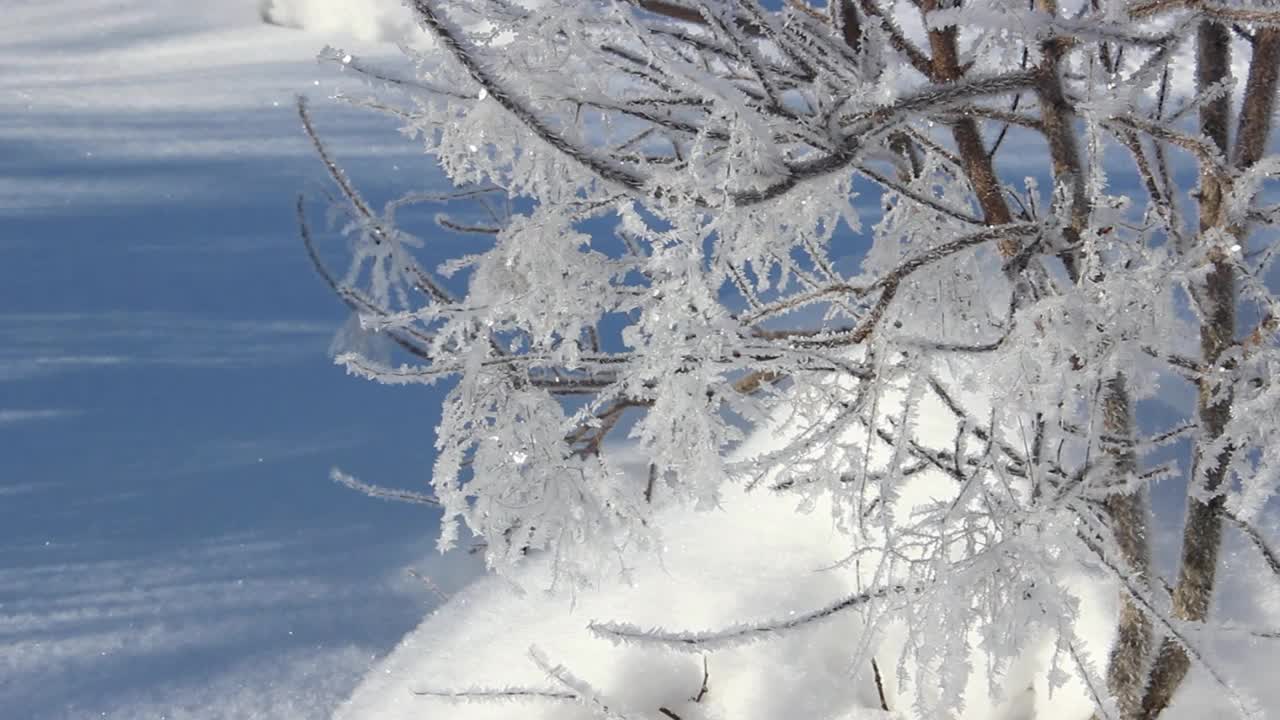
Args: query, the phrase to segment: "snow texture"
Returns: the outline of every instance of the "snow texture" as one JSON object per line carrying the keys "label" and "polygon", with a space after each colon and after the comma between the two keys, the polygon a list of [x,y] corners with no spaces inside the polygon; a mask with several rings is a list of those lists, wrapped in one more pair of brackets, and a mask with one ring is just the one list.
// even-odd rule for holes
{"label": "snow texture", "polygon": [[411,13],[400,0],[260,0],[260,12],[266,21],[287,27],[293,27],[319,33],[336,33],[347,34],[363,41],[412,42],[424,39]]}
{"label": "snow texture", "polygon": [[[826,521],[829,509],[821,503],[810,512],[799,512],[792,498],[729,491],[717,510],[673,510],[662,517],[662,553],[629,559],[624,572],[585,589],[550,589],[554,579],[548,556],[533,559],[508,578],[490,577],[473,583],[429,617],[379,664],[334,715],[335,720],[404,720],[436,716],[462,720],[496,720],[517,715],[528,720],[583,720],[598,716],[577,697],[529,697],[526,691],[564,695],[567,689],[530,658],[531,648],[589,683],[621,718],[655,717],[662,706],[685,718],[764,720],[792,717],[856,720],[913,716],[898,661],[904,638],[901,626],[874,627],[874,605],[839,613],[796,630],[758,635],[747,641],[690,650],[618,642],[592,625],[624,623],[637,629],[722,630],[762,621],[783,621],[859,594],[856,571],[838,567],[851,550],[848,538]],[[1075,677],[1056,690],[1046,685],[1055,643],[1047,633],[996,677],[980,671],[971,676],[958,717],[968,720],[1085,720],[1094,710],[1087,688]],[[1114,583],[1078,567],[1065,582],[1081,599],[1077,652],[1104,659],[1114,635],[1117,589]],[[1265,679],[1274,655],[1273,641],[1226,638],[1216,659],[1240,688],[1256,694],[1263,707],[1280,707],[1280,691]],[[1209,679],[1194,674],[1167,716],[1179,720],[1230,716],[1231,705]],[[1223,587],[1223,598],[1271,597],[1270,605],[1233,608],[1247,622],[1276,625],[1280,615],[1263,568],[1240,587]],[[851,657],[866,643],[879,669],[891,715],[881,711],[872,667],[851,665]],[[982,669],[991,659],[976,644],[967,661]],[[708,690],[700,702],[692,702],[701,687],[705,660]],[[1230,562],[1252,562],[1244,548],[1237,548]],[[988,678],[996,684],[994,699],[987,690]]]}
{"label": "snow texture", "polygon": [[[399,55],[395,46],[361,41],[358,27],[303,32],[262,23],[256,0],[177,2],[165,0],[9,0],[0,27],[0,224],[0,526],[0,718],[7,720],[177,720],[311,719],[325,717],[365,672],[436,600],[404,570],[411,565],[449,589],[472,576],[471,557],[431,558],[427,553],[435,524],[431,515],[362,499],[326,479],[336,454],[390,450],[367,432],[372,424],[392,429],[419,406],[347,395],[325,352],[341,314],[308,269],[289,207],[319,168],[291,104],[299,92],[315,93],[329,138],[348,162],[411,163],[419,154],[399,142],[391,127],[321,99],[362,85],[315,60],[325,44],[347,45],[371,57]],[[387,474],[411,476],[414,460],[388,453]]]}

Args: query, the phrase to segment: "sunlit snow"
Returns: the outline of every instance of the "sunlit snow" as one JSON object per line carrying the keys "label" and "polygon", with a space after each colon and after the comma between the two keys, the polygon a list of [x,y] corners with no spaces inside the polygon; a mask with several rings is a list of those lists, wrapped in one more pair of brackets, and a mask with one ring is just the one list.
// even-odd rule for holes
{"label": "sunlit snow", "polygon": [[[293,644],[280,623],[263,620],[263,608],[290,602],[311,637],[321,637],[337,618],[357,627],[385,607],[326,576],[323,555],[293,564],[304,550],[336,546],[335,557],[350,548],[319,531],[268,544],[230,535],[193,548],[163,548],[146,557],[85,559],[79,547],[15,546],[7,550],[35,560],[0,571],[0,694],[66,708],[58,717],[167,718],[313,718],[333,712],[341,720],[594,718],[593,709],[557,698],[481,699],[441,695],[507,690],[564,691],[545,666],[556,665],[591,684],[624,717],[662,717],[661,708],[685,718],[859,720],[884,717],[871,663],[850,658],[873,658],[893,717],[910,716],[910,694],[903,685],[912,668],[898,664],[903,628],[877,626],[874,604],[789,632],[694,652],[614,642],[590,626],[602,622],[694,633],[802,615],[866,589],[865,571],[843,562],[855,549],[822,500],[800,513],[793,497],[731,489],[709,511],[670,510],[659,518],[660,549],[621,556],[584,589],[558,584],[551,557],[536,554],[507,578],[486,577],[460,591],[383,659],[376,643]],[[239,0],[203,5],[144,0],[15,3],[0,34],[5,143],[73,148],[87,162],[174,162],[187,168],[241,157],[265,164],[315,162],[290,109],[295,92],[306,89],[320,97],[346,86],[337,66],[316,66],[313,56],[328,43],[394,52],[385,42],[427,42],[400,0]],[[225,325],[206,329],[204,346],[78,349],[102,319],[96,315],[26,356],[0,348],[0,381],[40,377],[70,367],[197,367],[197,359],[229,365],[255,361],[238,349],[297,354],[298,337],[329,335],[313,326]],[[76,177],[0,177],[4,214],[55,214],[77,203],[135,209],[211,196],[236,213],[235,179],[131,173],[109,178],[86,170]],[[1077,679],[1051,692],[1044,681],[1054,648],[1048,636],[1001,673],[974,672],[961,717],[988,720],[1085,720],[1093,704]],[[1269,681],[1277,649],[1266,641],[1226,637],[1215,644],[1216,663],[1265,708],[1280,708],[1280,687]],[[347,439],[331,433],[311,440],[218,447],[165,468],[167,480],[206,469],[334,450]],[[1085,567],[1066,582],[1081,599],[1082,651],[1103,662],[1114,630],[1116,587]],[[1256,627],[1280,627],[1280,604],[1265,573],[1236,573],[1240,586],[1220,588],[1219,603]],[[182,681],[149,688],[146,675],[173,652],[195,662],[229,638],[255,641],[262,653],[196,669]],[[1170,719],[1226,716],[1221,689],[1194,674]],[[393,134],[375,135],[345,127],[329,138],[361,159],[414,151]],[[79,407],[18,408],[0,404],[0,431],[81,416]],[[137,663],[134,686],[103,707],[93,680],[121,663]],[[0,485],[0,503],[61,487],[35,477]],[[190,320],[133,314],[138,336],[165,334]],[[365,581],[412,595],[400,567],[371,571]],[[465,574],[466,558],[449,558],[430,570],[445,585]],[[52,327],[72,315],[49,313],[12,320]],[[776,437],[753,440],[740,453],[765,451]],[[1235,548],[1226,563],[1256,563],[1253,555]],[[346,603],[348,615],[326,614],[322,602]],[[968,659],[980,669],[987,661],[980,647]],[[368,670],[350,698],[340,695]],[[989,679],[1001,699],[987,702]],[[319,177],[310,165],[293,176]],[[391,550],[400,559],[422,548]]]}

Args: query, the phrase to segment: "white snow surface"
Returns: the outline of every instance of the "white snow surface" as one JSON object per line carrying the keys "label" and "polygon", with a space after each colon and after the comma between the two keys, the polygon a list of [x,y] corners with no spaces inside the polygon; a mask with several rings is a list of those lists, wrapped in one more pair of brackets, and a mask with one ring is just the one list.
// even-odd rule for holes
{"label": "white snow surface", "polygon": [[[560,701],[464,702],[417,695],[413,692],[509,687],[562,690],[528,657],[531,646],[600,690],[621,712],[653,718],[663,706],[687,719],[883,718],[869,667],[851,667],[850,658],[865,635],[861,615],[849,612],[793,633],[707,654],[708,693],[695,703],[703,677],[703,655],[617,645],[588,632],[590,621],[615,621],[676,630],[710,630],[812,610],[856,591],[858,578],[850,571],[828,569],[852,549],[821,504],[808,514],[797,513],[794,498],[732,492],[712,511],[674,510],[662,518],[663,552],[626,558],[626,574],[603,577],[594,589],[552,589],[550,559],[535,556],[513,578],[484,578],[462,591],[408,635],[335,712],[341,720],[548,718],[591,718],[589,709]],[[420,39],[399,0],[229,0],[206,4],[143,0],[9,0],[0,34],[0,141],[53,143],[89,157],[120,160],[163,157],[191,163],[229,155],[313,160],[292,119],[291,98],[303,88],[326,95],[338,85],[334,68],[317,67],[312,58],[328,42],[358,49],[376,41],[415,42]],[[112,717],[273,718],[316,717],[330,682],[367,661],[367,648],[341,647],[211,674],[204,685],[161,692],[114,713]],[[6,212],[51,211],[68,203],[109,197],[115,205],[210,192],[210,186],[85,177],[0,179],[0,207]],[[980,676],[961,717],[1016,720],[1035,707],[1046,720],[1084,720],[1090,707],[1080,685],[1071,683],[1051,697],[1041,684],[1048,643],[1009,671],[1000,708],[981,702]],[[68,677],[100,653],[129,663],[129,647],[162,643],[146,633],[122,631],[104,639],[78,633],[36,649],[0,644],[0,677],[30,665],[30,679]],[[1218,659],[1239,687],[1266,708],[1280,708],[1280,686],[1267,680],[1277,654],[1274,642],[1223,641]],[[1280,607],[1272,577],[1263,572],[1248,575],[1248,587],[1223,587],[1219,601],[1258,626],[1280,627]],[[1085,605],[1081,631],[1096,659],[1104,658],[1113,627],[1114,588],[1080,582]],[[1170,718],[1228,717],[1221,690],[1197,673]],[[895,628],[872,638],[890,706],[897,714],[909,709],[898,682]],[[106,563],[87,576],[84,567],[52,568],[76,584],[66,592],[79,597],[121,574]],[[237,121],[215,122],[218,112],[258,112],[275,123],[272,132]],[[33,626],[56,621],[53,609],[35,607],[17,618]],[[29,588],[32,572],[13,570],[1,580]],[[177,603],[200,602],[208,589],[195,584]],[[1247,549],[1234,548],[1229,563],[1254,562]],[[263,24],[260,14],[281,25],[304,28],[306,33]],[[360,146],[366,155],[382,151],[364,137]],[[403,151],[396,136],[375,139]],[[108,608],[113,600],[105,594],[95,601]]]}
{"label": "white snow surface", "polygon": [[[850,660],[866,629],[858,612],[847,612],[800,629],[736,647],[699,653],[617,644],[588,630],[591,622],[618,622],[668,630],[713,630],[811,611],[857,592],[854,573],[830,568],[849,552],[848,541],[825,520],[824,507],[798,514],[793,501],[765,495],[730,493],[717,511],[676,511],[665,517],[663,553],[635,559],[626,573],[585,590],[550,589],[552,576],[548,557],[533,558],[512,580],[492,577],[475,582],[426,619],[367,678],[335,715],[335,720],[405,720],[445,716],[455,720],[493,720],[518,716],[527,720],[585,720],[594,716],[591,709],[571,701],[546,699],[481,700],[427,696],[419,693],[511,689],[565,691],[530,658],[533,650],[587,682],[624,718],[655,717],[662,706],[685,718],[733,718],[737,720],[808,718],[839,720],[914,716],[897,671],[902,628],[890,627],[870,637],[892,714],[881,711],[870,667],[851,667]],[[1093,710],[1086,688],[1074,679],[1052,692],[1045,682],[1053,641],[1046,636],[999,679],[1003,699],[988,699],[985,676],[976,669],[956,717],[975,720],[1086,720]],[[1228,672],[1237,691],[1266,708],[1280,707],[1280,694],[1265,677],[1275,657],[1273,644],[1225,639],[1213,661]],[[1116,588],[1082,573],[1071,585],[1083,602],[1078,630],[1095,662],[1104,663],[1114,631]],[[1167,717],[1175,719],[1235,717],[1220,688],[1195,670]],[[1223,595],[1269,594],[1264,570],[1253,588],[1223,588]],[[1255,619],[1277,620],[1275,602],[1248,613]],[[692,702],[702,683],[705,657],[709,689],[701,702]],[[974,668],[986,666],[982,651],[973,651]],[[1239,552],[1230,562],[1244,562]]]}
{"label": "white snow surface", "polygon": [[[316,55],[328,44],[374,59],[400,58],[399,50],[355,18],[381,16],[385,2],[338,0],[326,4],[346,9],[311,31],[264,24],[258,0],[224,0],[214,3],[175,3],[164,0],[12,0],[4,5],[6,20],[0,30],[0,139],[21,148],[51,146],[59,156],[77,157],[98,171],[56,177],[0,175],[0,213],[46,212],[81,203],[136,207],[147,203],[202,199],[221,196],[235,189],[202,172],[178,182],[152,172],[112,173],[120,163],[144,163],[188,170],[216,160],[287,158],[313,168],[313,149],[299,130],[293,99],[302,92],[318,100],[343,92],[363,93],[364,85],[332,64],[318,64]],[[353,147],[350,134],[337,131],[331,113],[321,119],[327,139],[345,159],[413,152],[394,132],[372,133],[363,128]],[[370,113],[346,113],[341,122],[365,122]],[[416,36],[394,37],[409,43]],[[415,26],[405,30],[424,36]]]}
{"label": "white snow surface", "polygon": [[401,0],[260,0],[260,9],[265,20],[288,27],[297,27],[316,32],[350,34],[364,41],[413,42],[423,37],[410,11]]}
{"label": "white snow surface", "polygon": [[[392,127],[323,100],[337,90],[363,87],[316,55],[328,43],[366,54],[400,57],[396,48],[358,26],[331,23],[317,30],[290,29],[262,23],[257,0],[6,0],[0,25],[0,144],[6,169],[0,173],[0,267],[9,248],[41,243],[113,248],[112,264],[96,270],[108,278],[120,271],[126,284],[137,259],[170,255],[178,265],[180,239],[190,228],[182,209],[196,204],[229,214],[275,201],[247,195],[241,167],[280,179],[279,217],[289,217],[293,193],[323,172],[299,126],[293,98],[312,94],[318,120],[345,161],[419,155]],[[166,449],[139,447],[120,452],[130,476],[113,487],[112,467],[103,476],[20,478],[10,464],[0,485],[0,510],[37,495],[59,495],[67,518],[53,519],[47,541],[28,545],[0,537],[0,719],[117,718],[121,720],[276,720],[325,717],[386,645],[335,638],[300,647],[305,628],[324,624],[337,607],[372,613],[396,607],[395,596],[416,607],[429,595],[402,567],[371,569],[368,578],[341,578],[335,570],[343,561],[312,549],[339,544],[344,528],[289,539],[250,533],[157,542],[79,541],[59,534],[75,524],[90,527],[129,502],[138,478],[163,471],[180,493],[185,473],[223,467],[229,494],[244,463],[273,462],[277,452],[297,454],[313,451],[266,437],[251,459],[193,449],[188,467],[153,467]],[[59,312],[74,295],[61,271],[51,271],[46,293],[5,307],[0,330],[0,435],[36,424],[79,453],[82,439],[57,423],[92,414],[75,406],[19,407],[12,388],[31,377],[74,367],[161,366],[210,359],[214,364],[233,366],[248,358],[229,358],[256,336],[264,353],[315,344],[298,342],[299,333],[251,331],[230,337],[236,325],[180,313],[134,313],[113,322],[111,297]],[[304,256],[292,234],[217,238],[214,247],[181,246],[181,253],[244,252],[245,262],[257,262],[287,243],[293,271],[306,275]],[[26,235],[41,218],[101,214],[84,236]],[[120,346],[119,328],[144,340],[135,356],[95,353],[84,346]],[[114,223],[148,213],[156,226],[152,234],[126,235]],[[412,563],[448,588],[455,574],[436,560]],[[179,345],[202,334],[224,341],[210,355]],[[331,2],[358,16],[379,3]],[[319,363],[332,325],[314,329]],[[0,436],[6,462],[17,448],[12,436]]]}
{"label": "white snow surface", "polygon": [[[555,700],[468,701],[418,695],[414,692],[513,688],[564,691],[528,657],[531,647],[592,685],[625,717],[652,717],[663,706],[686,718],[736,718],[742,720],[775,720],[788,717],[856,720],[889,716],[880,709],[871,667],[852,667],[851,658],[866,629],[861,614],[849,611],[806,627],[740,646],[701,654],[620,645],[591,633],[588,623],[604,621],[671,630],[712,630],[812,611],[858,592],[855,572],[832,567],[850,552],[847,538],[829,523],[825,507],[799,514],[793,499],[731,491],[713,512],[682,510],[667,514],[661,530],[666,540],[661,554],[637,557],[626,573],[586,590],[548,590],[553,578],[547,557],[533,559],[511,582],[493,577],[475,583],[426,620],[367,679],[335,716],[336,720],[396,720],[438,716],[464,720],[485,720],[510,717],[572,719],[593,717],[589,708]],[[1008,699],[997,707],[974,701],[960,718],[1015,718],[1030,703],[1046,705],[1025,691],[1048,646],[1010,674]],[[909,699],[899,692],[897,669],[900,627],[876,635],[881,647],[875,654],[891,709],[909,707]],[[1055,717],[1086,718],[1090,707],[1082,688],[1070,686],[1054,695]],[[1106,593],[1094,599],[1090,622],[1097,642],[1107,642],[1110,608]],[[691,702],[702,684],[704,655],[707,661],[708,691],[700,703]],[[985,680],[975,676],[970,695],[985,697]]]}
{"label": "white snow surface", "polygon": [[[875,557],[865,557],[860,572],[842,562],[856,549],[850,536],[835,527],[830,503],[821,500],[802,508],[795,497],[762,489],[749,492],[730,486],[714,509],[672,508],[656,519],[661,548],[620,558],[618,570],[585,589],[559,586],[552,557],[535,556],[509,576],[480,579],[424,620],[363,682],[334,716],[335,720],[400,720],[446,716],[452,720],[632,718],[663,718],[662,707],[682,718],[860,720],[885,717],[926,719],[913,708],[912,665],[901,660],[906,628],[879,620],[876,602],[782,633],[760,635],[750,642],[689,651],[667,645],[620,643],[592,630],[593,623],[619,624],[646,630],[705,632],[782,620],[812,612],[869,589]],[[1070,678],[1059,688],[1048,685],[1057,638],[1046,631],[1002,672],[994,673],[977,635],[971,635],[971,673],[961,706],[953,717],[970,720],[1085,720],[1094,714],[1093,698],[1066,658],[1057,659]],[[1221,631],[1209,640],[1208,660],[1230,680],[1228,692],[1195,667],[1166,719],[1234,718],[1236,702],[1260,709],[1280,707],[1280,693],[1265,671],[1275,656],[1274,641],[1252,640]],[[1063,583],[1080,602],[1075,651],[1101,672],[1113,641],[1118,607],[1118,585],[1096,570],[1066,562]],[[1234,585],[1224,583],[1217,595],[1221,615],[1253,628],[1280,626],[1275,582],[1250,548],[1229,544],[1225,563],[1258,564],[1259,572]],[[545,669],[550,664],[587,683],[614,716],[567,698],[461,698],[461,694],[506,690],[565,692],[567,687]],[[904,509],[950,494],[948,480],[925,473],[906,485],[898,502]],[[738,460],[770,452],[794,432],[785,425],[758,429],[733,455]],[[924,403],[920,428],[931,437],[947,438],[945,411],[935,402]],[[854,657],[875,658],[890,713],[883,712],[870,661],[854,664]],[[708,691],[695,703],[703,682],[704,659]]]}

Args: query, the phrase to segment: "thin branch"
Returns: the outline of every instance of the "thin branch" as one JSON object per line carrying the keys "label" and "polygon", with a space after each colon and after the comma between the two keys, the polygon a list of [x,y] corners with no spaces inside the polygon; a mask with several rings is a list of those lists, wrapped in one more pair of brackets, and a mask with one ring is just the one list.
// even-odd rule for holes
{"label": "thin branch", "polygon": [[684,651],[697,652],[707,649],[735,646],[824,620],[848,610],[864,606],[874,601],[901,594],[918,594],[922,589],[896,585],[850,596],[818,610],[795,615],[784,619],[739,625],[716,631],[679,632],[660,629],[648,629],[627,623],[593,622],[587,627],[594,635],[619,642],[626,642],[644,645],[658,645]]}
{"label": "thin branch", "polygon": [[871,662],[874,681],[880,705],[880,709],[886,712],[891,711],[887,700],[880,669],[876,660],[872,657]]}
{"label": "thin branch", "polygon": [[1273,549],[1258,529],[1251,524],[1229,511],[1224,510],[1223,515],[1234,524],[1256,548],[1273,574],[1280,578],[1280,553]]}
{"label": "thin branch", "polygon": [[478,689],[455,691],[431,690],[412,690],[412,695],[432,697],[460,702],[469,701],[523,701],[531,698],[560,701],[577,701],[576,693],[562,691],[519,688],[508,688],[506,689]]}
{"label": "thin branch", "polygon": [[[377,243],[393,241],[395,230],[387,227],[350,182],[345,173],[330,154],[316,131],[312,122],[305,97],[300,95],[297,100],[297,111],[307,135],[329,174],[353,208],[367,224]],[[415,262],[411,262],[405,269],[413,275],[420,289],[442,303],[454,303],[455,299],[444,287],[442,283],[424,270]]]}
{"label": "thin branch", "polygon": [[634,191],[641,191],[646,185],[642,177],[596,156],[586,149],[573,144],[562,133],[552,129],[531,109],[526,106],[482,64],[462,38],[461,30],[434,8],[429,0],[411,0],[410,5],[415,9],[425,25],[475,81],[497,102],[520,121],[544,142],[577,162],[603,179]]}
{"label": "thin branch", "polygon": [[892,269],[866,285],[834,284],[806,293],[798,293],[748,314],[742,318],[743,323],[754,324],[766,319],[833,296],[861,297],[880,290],[886,295],[896,290],[898,284],[920,269],[950,257],[955,254],[981,245],[994,240],[1034,236],[1041,230],[1037,223],[1011,223],[1007,225],[986,228],[918,253],[904,260]]}
{"label": "thin branch", "polygon": [[437,498],[427,494],[413,491],[377,486],[365,483],[335,468],[330,470],[330,479],[341,485],[374,498],[406,503],[439,507],[441,503]]}

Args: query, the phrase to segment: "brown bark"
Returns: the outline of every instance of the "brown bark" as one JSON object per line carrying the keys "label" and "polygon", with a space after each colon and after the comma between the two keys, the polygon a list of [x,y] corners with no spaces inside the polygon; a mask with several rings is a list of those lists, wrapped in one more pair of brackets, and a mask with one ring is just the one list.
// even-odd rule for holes
{"label": "brown bark", "polygon": [[[1221,543],[1224,496],[1216,494],[1224,482],[1230,449],[1207,458],[1203,446],[1221,437],[1230,416],[1231,401],[1229,397],[1214,401],[1215,384],[1210,379],[1201,382],[1198,406],[1202,437],[1193,465],[1192,486],[1198,485],[1197,479],[1203,475],[1206,501],[1189,490],[1187,516],[1184,528],[1179,575],[1173,594],[1172,612],[1175,617],[1189,621],[1205,621],[1211,604]],[[1210,310],[1201,331],[1201,343],[1207,367],[1214,368],[1223,352],[1230,344],[1234,326],[1234,277],[1230,264],[1218,259],[1205,284],[1203,300]],[[1152,668],[1142,709],[1144,718],[1153,719],[1167,708],[1190,667],[1190,659],[1183,647],[1173,639],[1166,639]]]}
{"label": "brown bark", "polygon": [[[1214,387],[1208,379],[1200,381],[1198,411],[1202,435],[1201,446],[1196,449],[1183,536],[1178,580],[1173,593],[1172,615],[1182,620],[1201,621],[1207,617],[1216,573],[1221,537],[1221,496],[1205,501],[1196,496],[1193,489],[1202,473],[1205,478],[1205,491],[1212,493],[1218,489],[1225,473],[1225,457],[1205,458],[1201,448],[1221,435],[1231,410],[1228,401],[1212,401]],[[1214,368],[1234,329],[1233,276],[1230,266],[1217,259],[1201,293],[1201,301],[1207,312],[1200,332],[1204,367]],[[1184,648],[1173,639],[1166,638],[1152,667],[1142,705],[1142,718],[1153,720],[1167,708],[1190,668],[1190,659]],[[1229,67],[1228,31],[1217,23],[1202,22],[1198,34],[1197,81],[1201,90],[1225,77]],[[1200,225],[1202,233],[1216,226],[1221,216],[1223,187],[1216,176],[1202,169],[1200,191]],[[1230,103],[1225,98],[1205,104],[1201,112],[1201,131],[1225,154]],[[1206,462],[1217,466],[1205,467]]]}
{"label": "brown bark", "polygon": [[1265,151],[1276,101],[1277,75],[1280,63],[1280,27],[1261,27],[1257,31],[1247,84],[1248,91],[1242,106],[1233,159],[1237,167],[1242,169],[1250,167],[1260,159]]}
{"label": "brown bark", "polygon": [[[1109,655],[1106,678],[1108,689],[1117,704],[1123,720],[1140,718],[1145,666],[1153,645],[1152,625],[1149,618],[1131,595],[1122,593],[1116,640]],[[1113,534],[1126,570],[1132,574],[1135,586],[1145,590],[1149,587],[1151,562],[1148,535],[1147,492],[1140,490],[1135,492],[1118,492],[1108,496],[1104,504]],[[1123,374],[1117,374],[1104,386],[1103,425],[1108,441],[1105,447],[1111,463],[1111,474],[1116,482],[1125,482],[1136,469],[1136,458],[1133,449],[1133,427],[1132,404]]]}
{"label": "brown bark", "polygon": [[[961,117],[952,126],[952,134],[966,174],[983,212],[983,220],[990,225],[1000,225],[1012,222],[1012,216],[993,166],[993,162],[983,143],[978,124],[973,118]],[[935,82],[955,82],[964,75],[958,59],[957,28],[950,26],[945,28],[929,30],[928,35],[931,52],[931,75]],[[1004,238],[997,244],[1001,255],[1006,258],[1015,256],[1020,248],[1015,238]],[[926,14],[938,9],[937,0],[924,0],[920,10]]]}
{"label": "brown bark", "polygon": [[[1119,489],[1130,480],[1137,467],[1133,446],[1133,409],[1124,374],[1118,373],[1103,384],[1103,426],[1107,441],[1103,444],[1110,461],[1109,479],[1115,488],[1103,504],[1125,568],[1133,574],[1136,587],[1147,589],[1150,576],[1150,554],[1146,491]],[[1049,38],[1040,47],[1043,58],[1037,90],[1043,132],[1049,147],[1055,184],[1069,188],[1069,223],[1062,231],[1069,249],[1061,256],[1071,279],[1081,281],[1078,250],[1092,210],[1087,193],[1087,180],[1076,139],[1074,110],[1067,100],[1060,74],[1060,63],[1067,49],[1066,38]],[[1153,645],[1151,621],[1128,593],[1122,593],[1116,640],[1109,655],[1106,678],[1108,690],[1117,703],[1123,720],[1137,719],[1140,711],[1146,663]],[[1038,9],[1049,15],[1057,15],[1057,0],[1037,0]]]}
{"label": "brown bark", "polygon": [[847,46],[856,53],[861,49],[862,31],[860,19],[853,0],[831,0],[829,7],[832,23],[841,36]]}
{"label": "brown bark", "polygon": [[[1211,606],[1221,545],[1225,498],[1218,493],[1224,484],[1232,448],[1226,447],[1211,455],[1205,446],[1220,439],[1230,418],[1232,398],[1215,383],[1223,353],[1234,344],[1236,296],[1234,269],[1222,248],[1210,248],[1211,269],[1199,296],[1206,315],[1201,328],[1202,365],[1212,371],[1200,382],[1198,410],[1202,436],[1193,465],[1193,489],[1203,476],[1203,493],[1189,492],[1178,581],[1173,591],[1173,616],[1186,621],[1205,621]],[[1280,32],[1273,27],[1259,30],[1254,49],[1232,161],[1239,170],[1253,165],[1262,155],[1271,129],[1280,60]],[[1166,639],[1152,669],[1143,706],[1143,718],[1154,719],[1167,708],[1190,667],[1190,659],[1180,644]],[[1197,81],[1201,90],[1229,76],[1229,30],[1219,23],[1204,21],[1198,31]],[[1227,189],[1218,174],[1201,170],[1200,230],[1222,229],[1240,241],[1247,235],[1247,227],[1223,228],[1222,199]],[[1225,155],[1228,145],[1229,99],[1225,97],[1205,105],[1201,113],[1201,130]]]}
{"label": "brown bark", "polygon": [[[831,0],[828,5],[832,25],[840,35],[847,47],[856,53],[861,50],[864,28],[855,0]],[[922,162],[915,144],[905,132],[897,131],[888,136],[888,148],[905,160],[911,170],[907,180],[919,176],[922,170]]]}
{"label": "brown bark", "polygon": [[[1080,158],[1074,125],[1075,115],[1062,86],[1059,64],[1069,42],[1066,38],[1054,37],[1042,42],[1041,49],[1043,60],[1038,70],[1037,93],[1041,109],[1042,131],[1048,143],[1055,183],[1069,187],[1071,207],[1069,224],[1062,230],[1067,246],[1076,248],[1087,225],[1090,212],[1085,173]],[[1078,252],[1072,249],[1061,257],[1072,280],[1079,280]],[[1050,16],[1057,15],[1057,0],[1037,0],[1037,8]]]}
{"label": "brown bark", "polygon": [[[1196,78],[1198,90],[1203,91],[1228,78],[1230,71],[1230,30],[1217,22],[1205,21],[1200,23],[1197,33],[1197,55]],[[1204,104],[1200,112],[1200,129],[1202,134],[1213,142],[1217,149],[1225,155],[1227,151],[1230,113],[1230,94],[1223,94],[1218,98]],[[1221,213],[1222,189],[1218,176],[1202,166],[1200,177],[1200,228],[1202,232],[1217,225]]]}

